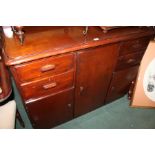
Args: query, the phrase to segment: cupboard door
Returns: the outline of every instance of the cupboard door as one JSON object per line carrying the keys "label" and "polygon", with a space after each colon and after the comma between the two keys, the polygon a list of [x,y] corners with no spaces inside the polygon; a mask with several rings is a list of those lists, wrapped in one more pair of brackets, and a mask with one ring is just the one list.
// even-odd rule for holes
{"label": "cupboard door", "polygon": [[103,105],[112,74],[112,72],[115,66],[118,54],[118,49],[119,45],[117,44],[112,44],[114,45],[103,46],[82,50],[78,52],[77,53],[77,71],[76,84],[75,105],[75,114],[74,112],[75,117],[83,114],[93,110]]}
{"label": "cupboard door", "polygon": [[26,108],[30,119],[34,128],[51,128],[55,126],[65,122],[73,118],[73,89],[71,89],[64,92],[48,97],[35,101],[31,103],[26,104]]}
{"label": "cupboard door", "polygon": [[135,67],[130,67],[130,68],[118,71],[113,73],[112,81],[111,82],[108,93],[106,98],[106,102],[110,102],[121,97],[127,93],[130,87],[130,85],[135,78],[136,78],[139,66],[133,66]]}

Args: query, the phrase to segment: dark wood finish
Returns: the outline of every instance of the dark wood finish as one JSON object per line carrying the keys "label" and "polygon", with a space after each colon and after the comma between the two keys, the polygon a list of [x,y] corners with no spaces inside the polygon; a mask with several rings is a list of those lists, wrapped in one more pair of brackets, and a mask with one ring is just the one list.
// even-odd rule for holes
{"label": "dark wood finish", "polygon": [[131,100],[132,98],[135,85],[135,83],[136,79],[135,79],[131,82],[130,87],[128,93],[128,99]]}
{"label": "dark wood finish", "polygon": [[119,57],[118,60],[116,67],[116,69],[114,70],[118,70],[123,69],[137,65],[139,65],[144,54],[143,52],[138,52],[130,54],[129,54],[122,56]]}
{"label": "dark wood finish", "polygon": [[74,93],[73,89],[71,89],[58,94],[55,94],[57,95],[47,97],[28,104],[26,104],[26,108],[33,126],[35,128],[51,128],[64,122],[68,121],[73,118],[73,99]]}
{"label": "dark wood finish", "polygon": [[140,67],[136,66],[133,66],[135,67],[130,67],[130,68],[115,72],[113,74],[112,80],[110,85],[106,99],[106,103],[109,102],[110,102],[126,94],[128,91],[130,87],[131,82],[136,78],[138,69]]}
{"label": "dark wood finish", "polygon": [[40,98],[47,95],[59,92],[60,91],[64,91],[62,90],[68,89],[74,86],[74,72],[72,69],[71,71],[55,76],[53,76],[36,81],[31,82],[29,83],[25,83],[21,84],[21,91],[23,95],[25,101],[30,100],[37,98]]}
{"label": "dark wood finish", "polygon": [[98,107],[102,106],[104,103],[105,97],[110,81],[112,73],[113,70],[116,63],[116,58],[118,55],[119,44],[112,44],[114,45],[103,46],[79,51],[77,54],[77,70],[76,89],[75,110],[75,116],[78,116],[88,112],[97,108]]}
{"label": "dark wood finish", "polygon": [[21,64],[22,65],[17,65],[14,67],[12,67],[13,72],[16,72],[13,74],[17,74],[18,78],[20,81],[21,82],[25,82],[34,80],[42,78],[49,76],[51,76],[59,74],[67,71],[73,68],[74,68],[75,58],[74,59],[74,54],[65,54],[67,55],[62,55],[54,57],[50,57],[46,59],[43,59],[27,63]]}
{"label": "dark wood finish", "polygon": [[2,47],[2,27],[0,25],[0,51]]}
{"label": "dark wood finish", "polygon": [[0,102],[1,102],[7,99],[10,95],[12,91],[10,77],[9,78],[9,73],[6,66],[5,66],[3,58],[1,51],[1,48],[0,50]]}
{"label": "dark wood finish", "polygon": [[[149,38],[154,36],[154,31],[152,27],[125,27],[120,29],[116,29],[112,30],[107,33],[104,34],[100,28],[98,27],[91,27],[90,25],[89,29],[89,33],[86,34],[88,35],[83,35],[83,31],[84,27],[24,27],[26,37],[23,45],[22,47],[19,43],[18,38],[10,38],[4,37],[4,41],[5,59],[7,65],[13,65],[38,59],[69,52],[91,47],[113,43],[129,40],[136,39],[142,37],[148,36]],[[99,38],[99,40],[95,42],[94,38]]]}
{"label": "dark wood finish", "polygon": [[125,27],[111,30],[104,34],[99,27],[90,27],[88,32],[84,35],[83,33],[84,27],[24,27],[25,35],[25,40],[22,47],[17,37],[11,38],[4,37],[3,42],[4,46],[3,56],[4,54],[5,62],[10,68],[12,74],[20,93],[29,116],[34,128],[50,128],[78,116],[95,109],[100,106],[104,105],[104,104],[120,97],[127,93],[132,80],[136,77],[138,66],[144,53],[149,41],[154,35],[154,31],[152,27]]}
{"label": "dark wood finish", "polygon": [[132,53],[136,51],[137,52],[141,52],[143,49],[143,53],[145,51],[149,43],[150,39],[150,37],[143,37],[143,38],[131,40],[124,42],[122,44],[120,51],[120,55],[124,55]]}

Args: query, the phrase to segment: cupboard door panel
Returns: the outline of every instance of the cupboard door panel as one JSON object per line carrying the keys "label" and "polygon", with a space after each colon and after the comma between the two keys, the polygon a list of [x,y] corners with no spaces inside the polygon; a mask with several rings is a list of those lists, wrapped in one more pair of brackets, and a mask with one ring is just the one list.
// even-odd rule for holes
{"label": "cupboard door panel", "polygon": [[121,97],[128,92],[129,89],[132,82],[136,78],[139,66],[134,66],[136,67],[130,67],[130,68],[115,72],[113,74],[112,80],[110,85],[108,93],[106,98],[106,102],[110,102]]}
{"label": "cupboard door panel", "polygon": [[82,50],[77,53],[77,76],[76,81],[75,110],[75,116],[78,116],[88,112],[97,108],[98,107],[102,106],[104,103],[105,96],[109,85],[113,69],[114,69],[116,62],[118,54],[118,49],[119,45],[117,44],[112,44],[114,45],[103,46]]}
{"label": "cupboard door panel", "polygon": [[69,90],[64,92],[48,97],[35,101],[31,103],[26,104],[26,108],[34,128],[51,128],[55,126],[65,122],[73,118],[73,89],[71,89]]}

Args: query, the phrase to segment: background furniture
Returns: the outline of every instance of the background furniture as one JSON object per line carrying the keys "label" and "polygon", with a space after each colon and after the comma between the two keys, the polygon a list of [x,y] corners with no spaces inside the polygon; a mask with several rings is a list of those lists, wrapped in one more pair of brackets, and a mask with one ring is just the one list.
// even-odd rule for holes
{"label": "background furniture", "polygon": [[[4,63],[2,55],[2,50],[1,33],[0,35],[0,128],[9,129],[13,129],[15,126],[16,107],[16,103],[14,101],[6,102],[9,100],[7,100],[11,94],[12,90],[11,87],[11,83],[8,71]],[[2,32],[1,29],[2,30],[0,26],[0,33]]]}
{"label": "background furniture", "polygon": [[150,27],[125,27],[111,30],[104,34],[99,27],[89,27],[87,34],[83,35],[83,27],[25,27],[25,39],[22,47],[19,43],[18,38],[8,38],[4,36],[4,55],[6,63],[9,67],[23,101],[25,108],[34,128],[50,128],[84,114],[112,101],[122,96],[128,92],[131,83],[136,77],[139,65],[149,41],[154,35],[154,30]]}
{"label": "background furniture", "polygon": [[13,100],[12,87],[10,76],[8,69],[5,64],[4,61],[2,53],[2,29],[0,26],[0,123],[0,128],[14,128],[15,126],[15,118],[17,118],[22,126],[24,127],[24,122],[23,122],[19,113],[17,109],[16,108],[16,102]]}

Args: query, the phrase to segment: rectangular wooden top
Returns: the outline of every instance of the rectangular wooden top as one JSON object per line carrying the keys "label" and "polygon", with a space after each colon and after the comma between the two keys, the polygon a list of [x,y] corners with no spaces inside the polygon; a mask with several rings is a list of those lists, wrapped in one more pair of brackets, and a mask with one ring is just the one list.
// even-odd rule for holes
{"label": "rectangular wooden top", "polygon": [[3,52],[5,59],[5,63],[8,65],[12,65],[19,64],[24,62],[31,61],[38,59],[55,55],[70,52],[75,51],[86,48],[102,45],[121,41],[139,37],[154,35],[154,31],[152,27],[123,27],[118,29],[114,29],[107,32],[108,33],[103,33],[102,29],[98,27],[90,27],[88,28],[88,32],[85,36],[82,31],[86,30],[84,26],[78,27],[47,27],[41,26],[43,27],[24,27],[25,33],[25,38],[24,43],[22,46],[19,42],[18,38],[14,36],[13,38],[7,38],[5,35],[3,38]]}

